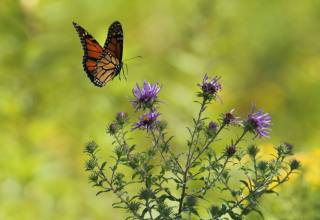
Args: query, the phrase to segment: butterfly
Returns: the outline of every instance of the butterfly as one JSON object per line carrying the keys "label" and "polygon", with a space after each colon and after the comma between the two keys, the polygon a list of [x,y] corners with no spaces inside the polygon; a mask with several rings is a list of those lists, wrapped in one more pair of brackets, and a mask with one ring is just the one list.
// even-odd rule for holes
{"label": "butterfly", "polygon": [[119,21],[114,21],[110,26],[108,30],[108,34],[103,49],[100,45],[86,30],[79,25],[73,21],[73,25],[78,33],[83,47],[84,52],[83,59],[83,67],[88,77],[94,85],[100,87],[104,86],[107,82],[113,80],[120,72],[123,66],[122,58],[123,48],[123,32],[121,24]]}

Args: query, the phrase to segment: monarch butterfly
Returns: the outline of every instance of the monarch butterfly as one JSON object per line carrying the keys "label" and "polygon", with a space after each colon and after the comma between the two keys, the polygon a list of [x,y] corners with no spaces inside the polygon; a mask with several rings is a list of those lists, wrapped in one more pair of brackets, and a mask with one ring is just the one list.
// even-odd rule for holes
{"label": "monarch butterfly", "polygon": [[108,30],[108,34],[103,49],[100,45],[86,30],[79,25],[73,21],[73,25],[78,33],[83,47],[84,52],[83,61],[83,67],[88,77],[95,86],[102,87],[109,81],[119,74],[123,65],[122,61],[123,43],[123,32],[121,24],[119,21],[114,21],[110,26]]}

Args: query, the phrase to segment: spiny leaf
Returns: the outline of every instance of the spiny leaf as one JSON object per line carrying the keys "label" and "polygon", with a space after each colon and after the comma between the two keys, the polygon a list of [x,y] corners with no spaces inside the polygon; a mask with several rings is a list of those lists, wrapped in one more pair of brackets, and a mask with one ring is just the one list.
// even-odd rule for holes
{"label": "spiny leaf", "polygon": [[97,196],[102,193],[111,191],[110,187],[109,189],[103,190],[96,193],[96,197]]}

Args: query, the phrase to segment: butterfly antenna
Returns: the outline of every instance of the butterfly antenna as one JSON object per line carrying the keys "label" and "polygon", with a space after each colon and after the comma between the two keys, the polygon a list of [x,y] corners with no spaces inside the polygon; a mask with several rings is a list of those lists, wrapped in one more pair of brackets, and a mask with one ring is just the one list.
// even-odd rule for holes
{"label": "butterfly antenna", "polygon": [[140,59],[142,59],[142,56],[135,56],[137,57],[133,57],[128,59],[123,60],[123,62],[126,61],[139,58]]}

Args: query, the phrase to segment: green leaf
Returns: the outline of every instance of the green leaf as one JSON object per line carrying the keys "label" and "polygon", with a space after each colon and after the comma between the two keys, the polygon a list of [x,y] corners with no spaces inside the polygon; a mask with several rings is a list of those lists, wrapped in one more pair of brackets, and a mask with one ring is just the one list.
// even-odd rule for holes
{"label": "green leaf", "polygon": [[264,190],[264,193],[270,194],[275,193],[273,194],[279,195],[278,192],[277,192],[273,190]]}
{"label": "green leaf", "polygon": [[189,211],[193,214],[194,214],[199,217],[200,217],[200,216],[195,208],[191,207],[190,209],[189,207]]}
{"label": "green leaf", "polygon": [[106,166],[107,162],[106,160],[105,162],[103,162],[100,168],[101,171],[103,171],[105,166]]}
{"label": "green leaf", "polygon": [[241,184],[242,182],[248,189],[250,193],[252,190],[249,184],[244,180],[240,180]]}
{"label": "green leaf", "polygon": [[103,190],[96,193],[96,197],[97,196],[102,193],[111,191],[110,187],[109,189]]}

